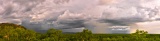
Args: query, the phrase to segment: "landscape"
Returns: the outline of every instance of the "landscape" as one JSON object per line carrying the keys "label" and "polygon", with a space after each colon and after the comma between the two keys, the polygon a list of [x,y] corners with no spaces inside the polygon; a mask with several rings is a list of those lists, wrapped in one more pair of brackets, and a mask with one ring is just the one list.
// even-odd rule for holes
{"label": "landscape", "polygon": [[90,30],[86,29],[85,28],[82,32],[72,33],[63,33],[61,32],[63,31],[52,28],[47,31],[48,32],[43,33],[39,33],[32,30],[29,30],[24,27],[20,25],[18,25],[11,23],[1,23],[0,26],[0,40],[3,41],[160,41],[160,34],[148,34],[148,32],[143,30],[136,30],[136,32],[131,34],[93,34]]}
{"label": "landscape", "polygon": [[0,0],[0,41],[160,41],[160,0]]}

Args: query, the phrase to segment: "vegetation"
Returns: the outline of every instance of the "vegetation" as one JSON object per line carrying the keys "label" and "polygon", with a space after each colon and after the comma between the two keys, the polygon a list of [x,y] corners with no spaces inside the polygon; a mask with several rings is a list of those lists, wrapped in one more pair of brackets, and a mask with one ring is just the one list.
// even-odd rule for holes
{"label": "vegetation", "polygon": [[160,35],[158,34],[146,34],[149,32],[142,30],[136,30],[136,32],[131,34],[92,34],[92,32],[90,30],[86,29],[81,32],[79,32],[75,34],[63,34],[61,30],[57,30],[52,28],[53,29],[49,29],[46,33],[40,33],[30,30],[29,30],[22,26],[10,23],[1,23],[0,26],[0,41],[160,41]]}

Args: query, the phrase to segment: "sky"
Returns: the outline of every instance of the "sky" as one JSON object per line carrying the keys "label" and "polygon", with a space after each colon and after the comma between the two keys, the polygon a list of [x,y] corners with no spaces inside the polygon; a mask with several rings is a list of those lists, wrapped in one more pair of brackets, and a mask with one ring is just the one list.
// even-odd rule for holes
{"label": "sky", "polygon": [[83,30],[85,28],[90,30],[95,33],[107,33],[107,28],[111,26],[117,26],[115,25],[124,26],[131,26],[131,27],[130,31],[133,32],[137,29],[141,29],[149,32],[150,33],[156,34],[160,34],[159,30],[157,29],[160,29],[159,24],[160,26],[160,0],[0,0],[0,23],[6,23],[6,22],[18,24],[22,25],[28,28],[28,29],[32,29],[37,31],[42,30],[46,30],[50,28],[53,28],[60,29],[65,32],[79,32]]}

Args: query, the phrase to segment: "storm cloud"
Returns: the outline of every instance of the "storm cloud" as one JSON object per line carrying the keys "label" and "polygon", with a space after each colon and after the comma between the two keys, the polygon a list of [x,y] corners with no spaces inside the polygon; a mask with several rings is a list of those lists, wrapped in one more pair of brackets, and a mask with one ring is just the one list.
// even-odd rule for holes
{"label": "storm cloud", "polygon": [[[52,28],[61,29],[65,31],[70,31],[64,29],[71,29],[71,30],[75,29],[79,32],[83,30],[82,29],[86,28],[91,30],[96,33],[100,32],[101,33],[106,33],[106,31],[107,27],[116,25],[129,26],[132,24],[135,24],[140,22],[155,21],[159,21],[160,17],[160,0],[0,0],[0,21],[1,23],[5,22],[9,22],[13,23],[20,24],[28,28],[29,29],[33,29],[38,31],[41,30],[46,30],[50,28]],[[101,31],[99,30],[100,28],[101,30]]]}

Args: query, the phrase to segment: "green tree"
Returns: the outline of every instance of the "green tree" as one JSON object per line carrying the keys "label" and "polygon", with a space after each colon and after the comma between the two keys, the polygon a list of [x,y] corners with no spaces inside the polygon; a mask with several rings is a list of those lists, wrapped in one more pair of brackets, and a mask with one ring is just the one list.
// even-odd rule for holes
{"label": "green tree", "polygon": [[148,32],[143,30],[139,30],[137,29],[135,33],[132,34],[148,34]]}
{"label": "green tree", "polygon": [[39,34],[34,31],[28,30],[26,29],[22,26],[14,24],[6,23],[2,23],[4,24],[0,24],[0,36],[2,40],[9,41],[34,41],[32,40],[37,41],[38,40],[37,36],[41,36]]}
{"label": "green tree", "polygon": [[62,31],[61,30],[57,30],[52,28],[53,29],[49,29],[45,35],[45,39],[42,40],[44,41],[59,41],[61,39],[62,35]]}
{"label": "green tree", "polygon": [[144,41],[144,38],[145,40],[147,33],[148,35],[148,32],[143,30],[138,30],[137,28],[136,32],[131,34],[133,38],[132,39],[136,41]]}
{"label": "green tree", "polygon": [[83,41],[90,41],[92,36],[92,32],[90,30],[86,29],[83,30],[83,31],[76,34],[77,35],[77,39]]}

